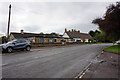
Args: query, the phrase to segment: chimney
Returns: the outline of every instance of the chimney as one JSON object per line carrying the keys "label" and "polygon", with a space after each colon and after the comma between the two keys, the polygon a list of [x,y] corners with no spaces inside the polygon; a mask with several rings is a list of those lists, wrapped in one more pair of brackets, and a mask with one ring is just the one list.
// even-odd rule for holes
{"label": "chimney", "polygon": [[72,31],[73,32],[74,32],[73,28]]}
{"label": "chimney", "polygon": [[77,31],[80,33],[80,30]]}
{"label": "chimney", "polygon": [[22,34],[24,34],[24,30],[22,28],[21,33]]}
{"label": "chimney", "polygon": [[67,32],[67,29],[65,27],[65,32]]}

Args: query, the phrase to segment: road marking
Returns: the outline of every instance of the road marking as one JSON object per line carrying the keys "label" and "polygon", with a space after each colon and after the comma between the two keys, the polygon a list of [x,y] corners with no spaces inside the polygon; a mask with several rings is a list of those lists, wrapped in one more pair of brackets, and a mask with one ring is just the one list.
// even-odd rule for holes
{"label": "road marking", "polygon": [[[85,74],[86,71],[89,70],[89,66],[93,64],[93,61],[92,61],[81,71],[82,72],[78,74],[75,78],[82,78]],[[101,56],[101,54],[105,53],[103,51],[94,58],[96,59]]]}
{"label": "road marking", "polygon": [[36,58],[40,58],[38,57],[33,57]]}
{"label": "road marking", "polygon": [[78,78],[82,78],[85,74],[85,71],[84,73]]}
{"label": "road marking", "polygon": [[0,67],[2,67],[8,65],[8,63],[0,65]]}
{"label": "road marking", "polygon": [[78,74],[79,75],[74,78],[82,78],[85,74],[85,73],[89,68],[89,66],[93,63],[91,62],[80,72],[82,73]]}

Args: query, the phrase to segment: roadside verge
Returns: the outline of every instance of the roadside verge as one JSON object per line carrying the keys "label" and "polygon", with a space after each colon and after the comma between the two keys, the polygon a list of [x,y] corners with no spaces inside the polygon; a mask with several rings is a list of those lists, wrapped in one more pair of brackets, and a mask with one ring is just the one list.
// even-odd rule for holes
{"label": "roadside verge", "polygon": [[85,69],[81,74],[78,74],[80,75],[75,78],[117,78],[118,79],[120,75],[120,68],[119,70],[120,66],[120,58],[119,60],[120,56],[120,55],[116,54],[112,54],[108,52],[104,52],[102,53],[98,56],[96,57],[94,61],[91,62],[91,64],[88,64],[90,65],[86,68]]}

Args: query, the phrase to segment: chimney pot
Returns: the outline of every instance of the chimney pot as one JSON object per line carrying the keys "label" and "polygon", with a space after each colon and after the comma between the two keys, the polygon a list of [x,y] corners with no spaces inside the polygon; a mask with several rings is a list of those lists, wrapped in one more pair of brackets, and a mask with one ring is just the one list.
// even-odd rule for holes
{"label": "chimney pot", "polygon": [[67,29],[65,27],[65,32],[67,32]]}
{"label": "chimney pot", "polygon": [[24,30],[22,28],[21,33],[22,34],[24,34]]}
{"label": "chimney pot", "polygon": [[74,32],[73,28],[72,31],[73,32]]}

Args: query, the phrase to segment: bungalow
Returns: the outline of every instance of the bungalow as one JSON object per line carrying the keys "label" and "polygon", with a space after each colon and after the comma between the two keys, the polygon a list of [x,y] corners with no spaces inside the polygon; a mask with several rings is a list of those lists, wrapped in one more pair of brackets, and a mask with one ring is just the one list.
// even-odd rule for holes
{"label": "bungalow", "polygon": [[69,30],[68,32],[66,28],[65,29],[65,33],[64,31],[63,36],[65,39],[69,39],[69,42],[89,42],[89,39],[93,38],[88,34],[86,33],[80,33],[80,31],[77,31],[72,29],[72,31]]}
{"label": "bungalow", "polygon": [[20,33],[12,32],[10,33],[9,40],[20,39],[27,39],[33,43],[38,43],[36,44],[45,43],[61,43],[62,38],[58,35],[54,35],[42,34],[29,33],[25,33],[22,29]]}

